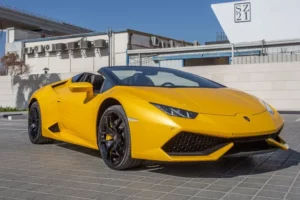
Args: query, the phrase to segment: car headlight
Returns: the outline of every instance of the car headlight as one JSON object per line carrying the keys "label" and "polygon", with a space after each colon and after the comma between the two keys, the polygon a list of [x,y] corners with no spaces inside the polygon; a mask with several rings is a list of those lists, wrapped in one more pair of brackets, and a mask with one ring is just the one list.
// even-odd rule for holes
{"label": "car headlight", "polygon": [[177,108],[169,106],[159,104],[155,103],[150,103],[153,105],[169,115],[179,117],[185,118],[194,119],[197,117],[198,113],[190,111]]}
{"label": "car headlight", "polygon": [[274,111],[267,103],[262,100],[260,100],[260,101],[266,108],[268,112],[272,115],[274,115]]}

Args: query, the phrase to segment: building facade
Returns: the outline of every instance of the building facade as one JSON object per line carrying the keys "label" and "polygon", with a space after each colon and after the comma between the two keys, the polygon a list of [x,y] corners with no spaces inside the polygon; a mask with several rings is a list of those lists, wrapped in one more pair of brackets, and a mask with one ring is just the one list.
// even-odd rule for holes
{"label": "building facade", "polygon": [[110,32],[96,32],[72,35],[68,35],[55,37],[39,38],[27,39],[31,33],[16,29],[8,30],[6,48],[6,52],[15,53],[19,54],[25,62],[31,69],[30,73],[32,74],[51,73],[63,73],[89,71],[96,71],[101,67],[115,65],[125,65],[129,63],[127,52],[128,50],[145,49],[149,48],[154,49],[161,49],[175,47],[190,46],[193,44],[183,41],[174,39],[142,32],[128,29],[129,30]]}

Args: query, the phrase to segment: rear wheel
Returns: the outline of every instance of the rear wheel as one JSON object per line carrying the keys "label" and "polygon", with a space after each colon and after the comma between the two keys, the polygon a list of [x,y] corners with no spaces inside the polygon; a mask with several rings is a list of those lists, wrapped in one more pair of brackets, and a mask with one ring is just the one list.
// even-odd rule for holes
{"label": "rear wheel", "polygon": [[30,141],[34,144],[41,144],[52,143],[53,141],[52,139],[46,138],[42,136],[42,126],[41,128],[42,121],[40,112],[40,108],[38,102],[34,102],[30,107],[29,109],[28,124],[28,133]]}
{"label": "rear wheel", "polygon": [[130,132],[127,118],[125,112],[121,105],[115,105],[108,108],[103,114],[100,120],[98,131],[98,142],[101,155],[106,165],[111,168],[117,170],[122,170],[136,167],[142,165],[142,160],[131,159],[131,145]]}

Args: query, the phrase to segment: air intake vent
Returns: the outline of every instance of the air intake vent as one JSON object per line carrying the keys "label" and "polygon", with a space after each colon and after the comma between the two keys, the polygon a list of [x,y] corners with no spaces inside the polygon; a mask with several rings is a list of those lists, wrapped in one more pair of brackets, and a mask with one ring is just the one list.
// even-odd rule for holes
{"label": "air intake vent", "polygon": [[55,123],[55,124],[49,127],[49,130],[54,133],[56,133],[60,132],[60,129],[58,123]]}

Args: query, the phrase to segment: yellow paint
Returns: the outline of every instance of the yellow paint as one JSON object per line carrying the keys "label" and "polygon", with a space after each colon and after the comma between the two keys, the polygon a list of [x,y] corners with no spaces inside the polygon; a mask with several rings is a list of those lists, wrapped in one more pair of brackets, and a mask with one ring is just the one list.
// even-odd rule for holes
{"label": "yellow paint", "polygon": [[106,135],[106,140],[109,141],[113,139],[113,137],[111,135],[107,134]]}
{"label": "yellow paint", "polygon": [[[105,99],[112,98],[120,102],[124,109],[128,118],[132,118],[136,120],[129,120],[129,125],[131,137],[131,143],[132,157],[141,159],[152,160],[181,162],[182,161],[202,161],[217,160],[234,146],[230,144],[207,156],[170,156],[164,152],[161,148],[165,143],[181,131],[184,131],[220,137],[240,137],[257,136],[276,132],[283,126],[284,122],[282,118],[274,108],[275,115],[271,116],[263,105],[254,97],[240,91],[227,88],[212,89],[202,88],[170,88],[136,87],[116,86],[109,90],[101,94],[93,94],[92,85],[88,83],[72,83],[70,78],[65,84],[54,88],[50,87],[55,84],[46,86],[35,92],[31,99],[37,99],[41,108],[42,123],[44,136],[98,150],[97,139],[97,117],[99,108]],[[192,111],[199,113],[195,120],[169,116],[148,102],[158,103]],[[58,121],[61,133],[52,133],[48,128]],[[282,144],[275,144],[280,148],[286,149]],[[250,122],[245,120],[244,116],[250,117]],[[275,143],[271,140],[268,142]]]}

